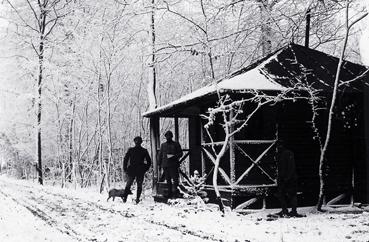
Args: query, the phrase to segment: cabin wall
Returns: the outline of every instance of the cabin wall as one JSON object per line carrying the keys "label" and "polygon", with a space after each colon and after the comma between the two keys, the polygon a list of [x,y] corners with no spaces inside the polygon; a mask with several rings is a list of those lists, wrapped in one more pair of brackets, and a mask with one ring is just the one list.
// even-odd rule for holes
{"label": "cabin wall", "polygon": [[363,187],[363,192],[365,192],[366,203],[369,203],[369,87],[365,85],[363,100],[364,113],[363,117],[364,127],[364,139],[363,143],[365,147],[365,152],[364,150],[365,157],[364,162],[365,160],[365,164],[362,170],[365,171],[366,176],[363,180],[365,181],[365,185]]}
{"label": "cabin wall", "polygon": [[[331,136],[326,155],[326,165],[325,169],[326,181],[326,202],[344,193],[347,197],[340,203],[349,203],[353,193],[356,201],[363,202],[367,201],[368,194],[367,187],[368,182],[367,151],[365,149],[366,141],[364,131],[367,122],[364,118],[363,112],[364,108],[362,94],[348,93],[343,96],[339,96],[332,126]],[[293,103],[286,103],[280,106],[279,117],[279,138],[286,142],[286,146],[294,152],[296,165],[298,176],[298,190],[303,193],[299,196],[299,205],[312,205],[316,203],[319,191],[319,159],[320,151],[317,139],[313,139],[314,135],[311,127],[311,108],[305,101],[298,101]],[[325,138],[328,112],[325,110],[320,112],[317,121],[317,126],[321,133],[323,141]],[[352,189],[354,183],[354,192]]]}
{"label": "cabin wall", "polygon": [[[340,203],[349,203],[353,193],[356,202],[367,202],[368,192],[368,149],[368,140],[364,134],[369,135],[369,115],[367,111],[360,112],[360,110],[367,110],[363,103],[369,103],[368,96],[364,96],[368,102],[364,102],[360,94],[349,93],[339,97],[333,123],[331,137],[326,156],[327,160],[325,169],[326,179],[326,202],[342,194],[346,194],[346,198]],[[244,131],[236,135],[237,139],[267,139],[277,136],[286,142],[286,147],[294,152],[298,176],[299,206],[310,206],[316,204],[319,192],[319,167],[320,149],[312,128],[312,115],[311,106],[304,100],[292,102],[286,102],[275,106],[274,110],[262,110]],[[253,168],[249,176],[239,184],[245,185],[267,184],[268,180],[257,168]],[[271,149],[260,163],[272,176],[277,173],[274,158],[275,149]],[[236,180],[251,163],[240,153],[236,151]],[[243,145],[243,149],[247,151],[249,155],[255,159],[267,146],[260,145],[256,146],[250,145]],[[328,113],[324,109],[318,116],[317,125],[322,135],[325,135]],[[226,152],[220,166],[229,174],[229,152]],[[274,207],[279,205],[278,201],[272,193],[268,198],[267,206]],[[238,194],[237,198],[233,198],[233,202],[240,203],[251,197],[245,194]],[[212,130],[217,140],[221,140],[223,130],[219,127]],[[208,171],[212,164],[207,160],[206,165]],[[226,185],[220,178],[218,183]],[[273,130],[272,126],[279,128]],[[346,113],[343,118],[342,112]],[[354,182],[354,192],[352,189]]]}
{"label": "cabin wall", "polygon": [[331,199],[340,194],[346,194],[346,198],[341,202],[350,203],[352,194],[355,202],[366,202],[367,193],[366,189],[367,185],[367,169],[365,145],[365,128],[363,94],[357,93],[346,93],[339,96],[337,106],[332,135],[332,142],[330,143],[327,158],[328,157],[327,200]]}
{"label": "cabin wall", "polygon": [[[326,182],[326,200],[328,201],[343,193],[349,195],[342,202],[350,202],[350,195],[354,194],[355,202],[368,202],[369,198],[369,160],[369,91],[367,87],[365,95],[350,93],[339,97],[333,123],[332,134],[327,153]],[[247,128],[235,136],[235,140],[272,140],[277,138],[284,140],[287,147],[294,152],[298,176],[299,206],[315,205],[319,191],[319,163],[320,149],[312,129],[312,116],[311,107],[306,100],[298,100],[294,102],[288,101],[260,110],[250,123]],[[210,140],[203,129],[204,121],[199,117],[188,117],[188,131],[190,155],[190,172],[191,176],[194,170],[203,171],[208,174],[214,165],[210,160],[201,150],[202,142],[209,144]],[[268,180],[263,175],[258,168],[254,167],[247,178],[241,181],[239,185],[248,185],[267,184]],[[260,164],[274,177],[276,176],[275,149],[273,147],[263,159]],[[235,156],[236,162],[235,166],[236,180],[252,163],[246,159],[244,155],[236,149]],[[159,128],[158,121],[153,118],[150,123],[151,130],[152,152],[154,163],[156,158],[153,150],[158,149],[159,145]],[[239,146],[246,151],[255,160],[261,152],[267,148],[266,144],[256,146],[243,144]],[[241,193],[235,191],[228,194],[233,207],[252,197],[247,192]],[[323,136],[326,132],[327,114],[327,109],[319,113],[317,125]],[[219,124],[212,127],[210,131],[215,142],[224,140],[224,131]],[[230,154],[228,150],[221,161],[221,167],[229,176],[230,172]],[[272,190],[266,202],[268,207],[277,207],[279,204]],[[219,175],[219,185],[228,185]],[[212,184],[210,175],[206,184]],[[154,180],[157,173],[154,168]],[[352,192],[352,183],[356,187]],[[210,145],[206,148],[211,151]],[[218,151],[220,146],[215,147]]]}

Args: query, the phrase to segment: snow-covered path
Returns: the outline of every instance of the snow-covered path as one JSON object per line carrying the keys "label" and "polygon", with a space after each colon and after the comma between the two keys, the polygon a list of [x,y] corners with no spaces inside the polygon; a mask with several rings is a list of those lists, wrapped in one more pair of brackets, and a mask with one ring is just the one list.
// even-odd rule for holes
{"label": "snow-covered path", "polygon": [[[18,223],[29,229],[35,229],[42,230],[46,240],[55,241],[150,241],[154,240],[163,241],[181,240],[192,241],[205,241],[206,237],[182,229],[151,221],[135,214],[131,211],[132,205],[123,210],[110,208],[116,204],[102,202],[102,204],[87,201],[80,198],[71,196],[67,194],[60,194],[48,191],[42,187],[21,185],[7,181],[0,180],[0,200],[7,202],[0,207],[20,208],[24,208],[33,214],[37,219],[31,218],[25,218]],[[14,217],[22,218],[23,214],[30,215],[23,210],[18,215],[14,214]],[[40,236],[37,236],[33,241],[39,241]],[[35,220],[40,224],[33,224]],[[1,226],[0,231],[7,231],[2,228]],[[21,233],[17,233],[26,236],[28,234]],[[68,240],[64,239],[68,234]],[[10,211],[12,215],[15,211]],[[56,235],[60,237],[53,238]],[[15,238],[14,241],[20,241]],[[53,230],[51,234],[49,230]]]}
{"label": "snow-covered path", "polygon": [[337,211],[321,214],[310,213],[307,209],[299,209],[308,215],[306,218],[300,218],[280,219],[276,221],[266,221],[266,214],[272,211],[261,211],[257,213],[246,215],[240,215],[229,211],[224,218],[214,209],[204,209],[200,211],[191,206],[180,205],[170,206],[165,204],[155,203],[149,198],[138,205],[134,205],[129,201],[124,205],[119,198],[114,202],[106,202],[107,195],[85,190],[74,190],[62,189],[50,186],[40,186],[34,183],[25,181],[18,181],[0,176],[0,241],[130,241],[246,241],[365,241],[369,241],[369,210],[356,210],[352,212]]}
{"label": "snow-covered path", "polygon": [[70,236],[62,233],[56,229],[48,225],[46,222],[39,219],[32,214],[28,209],[14,201],[12,197],[10,197],[2,192],[0,192],[0,199],[1,203],[0,214],[0,241],[66,241],[70,240]]}

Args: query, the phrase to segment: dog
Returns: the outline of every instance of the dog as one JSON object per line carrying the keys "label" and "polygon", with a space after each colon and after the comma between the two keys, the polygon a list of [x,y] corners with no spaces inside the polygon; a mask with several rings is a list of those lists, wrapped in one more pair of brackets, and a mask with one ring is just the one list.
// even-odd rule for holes
{"label": "dog", "polygon": [[[125,201],[124,197],[125,189],[114,189],[116,188],[109,190],[108,195],[109,195],[107,201],[112,197],[114,202],[115,198],[116,197],[121,197],[124,203]],[[130,189],[127,193],[127,195],[132,194],[132,192]]]}

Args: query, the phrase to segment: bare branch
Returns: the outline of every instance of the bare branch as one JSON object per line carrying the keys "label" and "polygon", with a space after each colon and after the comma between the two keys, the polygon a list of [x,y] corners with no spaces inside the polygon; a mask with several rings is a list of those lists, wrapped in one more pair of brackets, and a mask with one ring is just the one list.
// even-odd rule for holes
{"label": "bare branch", "polygon": [[38,26],[40,29],[40,20],[34,8],[31,4],[29,0],[26,0],[26,1],[30,8],[33,14],[35,19],[36,19],[39,26]]}
{"label": "bare branch", "polygon": [[169,4],[168,2],[164,0],[165,5],[166,3],[166,8],[157,8],[155,9],[161,10],[165,9],[169,12],[191,23],[198,28],[205,34],[207,33],[205,29],[201,26],[198,24],[193,20],[177,12],[170,9]]}
{"label": "bare branch", "polygon": [[22,21],[25,26],[38,33],[39,33],[39,30],[35,29],[35,28],[28,24],[19,12],[10,1],[11,0],[6,0],[7,2],[16,13],[21,21]]}
{"label": "bare branch", "polygon": [[369,14],[367,13],[366,13],[362,15],[355,20],[350,24],[348,26],[349,31],[352,27],[354,25],[358,22],[364,18]]}
{"label": "bare branch", "polygon": [[338,86],[340,87],[341,86],[345,85],[347,86],[354,82],[358,80],[360,80],[365,76],[368,74],[369,70],[368,68],[367,70],[366,70],[361,74],[353,79],[346,81],[341,81]]}

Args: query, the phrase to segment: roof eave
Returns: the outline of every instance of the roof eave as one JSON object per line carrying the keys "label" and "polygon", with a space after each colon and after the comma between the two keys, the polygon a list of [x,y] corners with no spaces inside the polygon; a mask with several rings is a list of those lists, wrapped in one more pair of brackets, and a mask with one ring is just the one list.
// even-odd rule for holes
{"label": "roof eave", "polygon": [[[204,94],[206,95],[199,96],[193,99],[185,100],[187,101],[176,103],[177,100],[152,110],[150,110],[142,114],[143,117],[150,118],[150,117],[159,115],[171,109],[175,108],[179,106],[184,106],[190,102],[193,102],[205,97],[210,96],[211,96],[217,93],[217,91],[213,91],[211,92]],[[232,89],[219,89],[219,92],[223,94],[226,93],[246,93],[246,92],[255,90],[262,91],[274,91],[278,92],[283,91],[288,89],[284,87],[280,87],[282,88],[268,89],[240,89],[236,90]]]}

